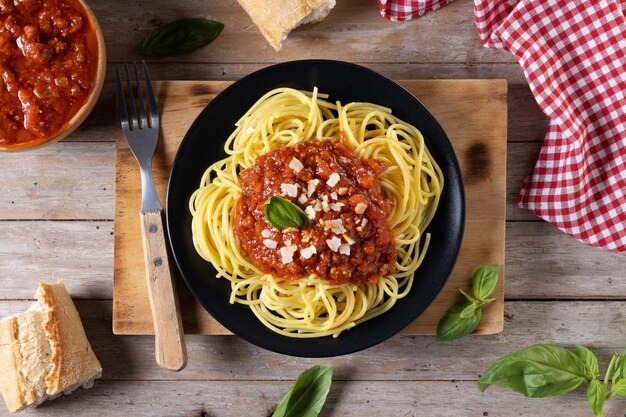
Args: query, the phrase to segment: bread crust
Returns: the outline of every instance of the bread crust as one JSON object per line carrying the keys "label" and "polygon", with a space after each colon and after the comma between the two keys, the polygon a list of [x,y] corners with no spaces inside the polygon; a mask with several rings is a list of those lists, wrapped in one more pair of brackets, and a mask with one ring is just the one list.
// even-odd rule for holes
{"label": "bread crust", "polygon": [[88,341],[79,315],[73,302],[62,282],[52,285],[40,283],[36,298],[45,308],[47,312],[47,319],[43,328],[51,345],[52,355],[52,368],[46,377],[47,394],[53,396],[58,394],[73,386],[79,381],[90,379],[101,376],[101,366]]}
{"label": "bread crust", "polygon": [[94,379],[100,377],[102,372],[101,366],[86,337],[79,315],[71,298],[62,282],[52,285],[40,283],[36,296],[37,302],[26,312],[0,320],[0,391],[10,412],[18,411],[30,406],[36,406],[46,400],[71,391],[80,386],[90,387]]}
{"label": "bread crust", "polygon": [[22,409],[25,405],[20,389],[20,377],[17,363],[19,352],[17,337],[18,324],[16,317],[10,317],[0,322],[0,371],[0,392],[4,398],[9,412],[13,412]]}
{"label": "bread crust", "polygon": [[[327,7],[329,11],[335,4],[335,0],[238,0],[239,3],[248,14],[273,48],[277,51],[280,49],[282,41],[286,38],[290,31],[301,24],[312,13],[321,8]],[[316,21],[320,20],[327,15],[325,14],[319,17]],[[307,23],[313,23],[307,19]]]}

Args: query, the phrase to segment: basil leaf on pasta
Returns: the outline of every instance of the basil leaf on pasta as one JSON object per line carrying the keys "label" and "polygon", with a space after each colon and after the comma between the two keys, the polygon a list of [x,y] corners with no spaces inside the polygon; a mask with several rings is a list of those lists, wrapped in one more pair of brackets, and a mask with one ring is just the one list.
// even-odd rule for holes
{"label": "basil leaf on pasta", "polygon": [[301,208],[290,201],[277,196],[273,196],[266,201],[264,205],[264,212],[266,217],[271,224],[279,230],[290,227],[300,228],[312,224],[312,221]]}
{"label": "basil leaf on pasta", "polygon": [[318,415],[326,400],[332,381],[332,367],[328,365],[316,365],[306,370],[298,376],[294,384],[280,402],[272,417],[314,417]]}

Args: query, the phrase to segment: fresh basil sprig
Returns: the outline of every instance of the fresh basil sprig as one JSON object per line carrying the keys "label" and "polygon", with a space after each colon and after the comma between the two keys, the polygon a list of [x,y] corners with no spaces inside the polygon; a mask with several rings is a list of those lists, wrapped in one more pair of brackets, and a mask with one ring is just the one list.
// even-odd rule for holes
{"label": "fresh basil sprig", "polygon": [[499,275],[499,269],[498,265],[492,264],[477,269],[474,273],[472,279],[472,294],[467,293],[461,289],[460,291],[466,299],[452,306],[440,321],[437,329],[436,340],[441,341],[450,341],[458,339],[471,333],[475,330],[482,316],[482,308],[495,300],[495,298],[488,298],[496,288]]}
{"label": "fresh basil sprig", "polygon": [[280,402],[272,417],[314,417],[318,415],[324,404],[332,382],[332,367],[328,365],[316,365],[300,374],[293,385]]}
{"label": "fresh basil sprig", "polygon": [[276,196],[267,199],[264,205],[264,212],[266,217],[271,224],[279,230],[290,227],[300,228],[312,224],[312,221],[302,209],[290,201],[286,199]]}
{"label": "fresh basil sprig", "polygon": [[558,345],[548,344],[536,344],[505,356],[497,360],[478,380],[478,386],[481,392],[491,385],[509,388],[526,396],[536,398],[557,396],[574,390],[584,383],[588,383],[587,392],[587,400],[595,416],[601,417],[603,408],[606,401],[615,395],[626,396],[626,371],[624,367],[624,356],[617,353],[613,355],[603,380],[599,379],[600,370],[597,358],[590,350],[583,346],[577,344],[575,353]]}
{"label": "fresh basil sprig", "polygon": [[149,56],[161,56],[174,55],[189,52],[200,47],[206,46],[214,40],[221,32],[224,27],[222,23],[202,18],[184,18],[166,24],[159,27],[150,32],[145,38],[142,45],[142,54]]}

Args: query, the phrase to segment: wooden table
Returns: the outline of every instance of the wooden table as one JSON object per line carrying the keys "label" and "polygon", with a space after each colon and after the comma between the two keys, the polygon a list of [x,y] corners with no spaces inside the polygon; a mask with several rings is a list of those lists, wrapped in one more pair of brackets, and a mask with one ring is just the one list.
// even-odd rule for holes
{"label": "wooden table", "polygon": [[[381,19],[374,1],[342,0],[323,23],[293,31],[279,54],[273,51],[235,1],[187,0],[183,2],[151,1],[89,0],[104,31],[108,49],[108,80],[96,109],[80,130],[60,143],[24,153],[2,155],[0,159],[0,283],[0,315],[26,309],[39,280],[64,279],[75,300],[94,349],[103,364],[104,374],[91,391],[81,390],[25,415],[154,416],[268,416],[300,371],[319,362],[335,366],[334,382],[322,416],[531,416],[576,417],[591,416],[582,390],[555,399],[527,400],[506,390],[491,389],[482,395],[476,387],[476,379],[496,358],[532,343],[584,344],[598,353],[604,369],[613,350],[623,349],[626,339],[626,284],[623,255],[587,248],[515,205],[521,179],[531,171],[548,123],[534,101],[519,66],[507,53],[483,48],[473,27],[472,0],[461,0],[417,20],[399,24]],[[338,59],[358,63],[397,79],[466,78],[506,78],[509,83],[508,175],[505,330],[501,335],[469,337],[448,345],[435,342],[433,337],[397,336],[367,351],[327,360],[300,359],[267,352],[232,336],[188,336],[189,364],[181,374],[160,370],[154,361],[152,337],[112,335],[111,326],[113,243],[114,140],[116,130],[112,64],[141,58],[135,51],[146,33],[161,23],[188,16],[210,17],[225,23],[225,30],[211,46],[184,56],[148,60],[154,79],[189,79],[234,80],[271,63],[307,58]],[[605,416],[625,417],[626,399],[614,398],[607,403]]]}

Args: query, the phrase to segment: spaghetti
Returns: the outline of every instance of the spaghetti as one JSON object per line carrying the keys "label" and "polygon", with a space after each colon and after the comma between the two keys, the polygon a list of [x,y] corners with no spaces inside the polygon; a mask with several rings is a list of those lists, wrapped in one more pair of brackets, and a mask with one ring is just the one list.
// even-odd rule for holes
{"label": "spaghetti", "polygon": [[[443,185],[443,175],[427,148],[418,129],[392,116],[390,109],[371,103],[330,103],[325,95],[286,88],[271,90],[258,100],[236,124],[236,128],[225,143],[226,158],[211,165],[201,179],[200,186],[190,198],[189,205],[193,217],[192,231],[195,248],[200,255],[215,266],[219,276],[228,279],[231,284],[230,302],[248,305],[259,320],[270,329],[285,336],[304,337],[338,336],[341,332],[386,312],[411,290],[414,273],[421,263],[428,248],[430,235],[423,233],[435,214]],[[363,161],[376,160],[386,167],[377,177],[383,197],[391,203],[386,211],[386,217],[394,238],[396,258],[392,273],[359,283],[340,283],[312,274],[294,280],[262,272],[244,249],[234,227],[237,205],[243,194],[242,171],[252,167],[261,156],[314,139],[320,143],[335,142],[340,137],[342,145]]]}

